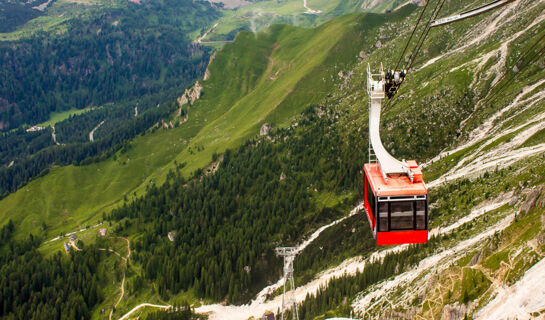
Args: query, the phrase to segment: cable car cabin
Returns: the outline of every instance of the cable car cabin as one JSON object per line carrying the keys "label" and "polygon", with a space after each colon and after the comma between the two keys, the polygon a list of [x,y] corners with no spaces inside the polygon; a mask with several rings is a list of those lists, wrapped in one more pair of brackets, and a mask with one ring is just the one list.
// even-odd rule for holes
{"label": "cable car cabin", "polygon": [[413,176],[413,181],[410,180],[407,174],[389,175],[385,181],[378,163],[368,163],[364,165],[365,183],[364,189],[365,195],[364,203],[370,225],[377,245],[393,245],[409,243],[427,243],[428,230],[428,203],[427,188],[422,179],[422,173],[415,161],[407,161]]}

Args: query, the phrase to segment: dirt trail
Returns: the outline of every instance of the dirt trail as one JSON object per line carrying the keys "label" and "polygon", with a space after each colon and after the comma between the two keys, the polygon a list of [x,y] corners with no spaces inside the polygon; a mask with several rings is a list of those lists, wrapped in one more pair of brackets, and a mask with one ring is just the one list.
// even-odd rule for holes
{"label": "dirt trail", "polygon": [[[474,237],[459,243],[454,247],[440,252],[422,260],[417,267],[401,274],[390,280],[381,283],[377,285],[369,292],[355,299],[352,305],[356,312],[363,315],[370,309],[382,303],[387,296],[389,292],[393,292],[401,286],[408,285],[419,276],[423,273],[434,274],[450,266],[456,260],[453,258],[459,251],[466,251],[470,248],[478,244],[495,233],[504,229],[512,223],[514,214],[508,216],[491,228],[479,234]],[[426,282],[424,278],[421,283]]]}
{"label": "dirt trail", "polygon": [[100,122],[89,134],[89,141],[92,142],[94,141],[94,132],[106,121],[104,120]]}
{"label": "dirt trail", "polygon": [[197,43],[201,43],[204,38],[206,38],[207,35],[215,30],[215,29],[219,24],[219,22],[217,22],[214,26],[207,31],[196,40]]}
{"label": "dirt trail", "polygon": [[[112,319],[112,316],[114,311],[122,300],[124,296],[125,291],[124,290],[124,285],[126,277],[126,270],[125,269],[120,287],[121,293],[113,308],[110,310],[109,319],[110,320]],[[126,269],[128,267],[128,260],[130,257],[131,252],[130,247],[130,241],[125,237],[117,237],[118,239],[122,239],[126,241],[127,243],[127,249],[128,249],[126,257],[122,257],[120,254],[113,250],[109,248],[107,251],[111,252],[115,254],[121,258],[124,261]],[[106,250],[102,248],[98,250]]]}
{"label": "dirt trail", "polygon": [[494,299],[474,316],[475,319],[528,319],[533,318],[532,313],[545,310],[545,299],[542,298],[545,296],[545,259],[542,260],[529,269],[522,278],[511,287],[500,287],[497,289],[498,293]]}
{"label": "dirt trail", "polygon": [[32,7],[33,9],[38,10],[44,12],[46,9],[54,0],[49,0],[37,6]]}
{"label": "dirt trail", "polygon": [[121,284],[121,294],[114,306],[114,308],[112,308],[109,315],[109,320],[113,319],[112,318],[113,312],[115,307],[116,308],[121,301],[124,295],[124,284],[126,275],[124,273],[123,276]]}

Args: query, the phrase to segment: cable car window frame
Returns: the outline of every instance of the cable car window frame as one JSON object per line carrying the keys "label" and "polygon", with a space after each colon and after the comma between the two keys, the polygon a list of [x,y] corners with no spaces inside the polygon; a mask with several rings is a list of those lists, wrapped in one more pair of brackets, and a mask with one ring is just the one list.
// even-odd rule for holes
{"label": "cable car window frame", "polygon": [[[415,230],[427,230],[428,218],[428,204],[426,200],[415,200],[414,203],[416,216],[415,217]],[[419,226],[418,220],[419,218],[418,211],[419,213],[418,206],[419,203],[423,204],[424,220],[423,226]]]}
{"label": "cable car window frame", "polygon": [[[378,220],[380,220],[379,224],[378,225],[378,231],[381,232],[388,232],[389,230],[390,220],[389,215],[389,210],[390,210],[388,202],[379,202],[377,207],[378,215]],[[381,204],[385,204],[386,206],[386,227],[384,230],[383,220],[384,216],[382,215],[383,211],[381,209]]]}
{"label": "cable car window frame", "polygon": [[367,196],[367,201],[371,210],[371,216],[373,217],[374,221],[374,225],[378,224],[377,223],[377,216],[378,218],[377,209],[378,211],[377,204],[377,200],[370,183],[369,181],[369,177],[365,176],[365,180],[367,191],[366,198]]}
{"label": "cable car window frame", "polygon": [[[413,196],[385,196],[377,197],[376,202],[377,217],[376,222],[378,224],[377,229],[378,232],[403,231],[418,231],[427,230],[428,226],[428,199],[427,195],[415,195]],[[392,219],[391,204],[393,202],[397,202],[399,201],[408,201],[412,202],[413,220],[413,227],[409,229],[393,229],[391,219]],[[417,213],[416,209],[418,200],[424,202],[424,221],[425,221],[423,229],[417,228]],[[381,203],[388,203],[388,222],[387,229],[383,227],[380,222],[380,207]]]}

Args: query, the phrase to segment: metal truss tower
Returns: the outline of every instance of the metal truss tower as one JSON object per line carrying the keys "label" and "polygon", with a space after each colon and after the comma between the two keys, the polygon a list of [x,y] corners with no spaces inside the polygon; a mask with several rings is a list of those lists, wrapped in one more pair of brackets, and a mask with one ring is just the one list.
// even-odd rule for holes
{"label": "metal truss tower", "polygon": [[[284,281],[283,285],[282,308],[282,320],[285,320],[285,313],[287,308],[292,307],[292,314],[293,312],[292,320],[299,320],[298,313],[298,309],[294,294],[295,287],[294,283],[293,272],[293,265],[294,259],[298,252],[296,247],[279,247],[275,249],[277,255],[284,258],[284,267],[283,269],[284,273],[283,277]],[[286,290],[288,292],[286,295]],[[290,288],[286,288],[289,286]]]}

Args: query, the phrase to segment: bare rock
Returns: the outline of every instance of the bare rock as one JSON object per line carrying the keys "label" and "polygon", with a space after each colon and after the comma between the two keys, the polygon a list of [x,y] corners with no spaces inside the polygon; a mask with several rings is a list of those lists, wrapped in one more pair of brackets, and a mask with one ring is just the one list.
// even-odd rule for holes
{"label": "bare rock", "polygon": [[512,206],[513,206],[517,203],[518,199],[518,197],[514,195],[509,201],[509,205]]}
{"label": "bare rock", "polygon": [[364,59],[367,57],[367,53],[366,55],[363,51],[360,51],[359,54],[359,58]]}
{"label": "bare rock", "polygon": [[184,92],[184,94],[177,99],[178,104],[180,108],[184,105],[188,103],[188,101],[189,101],[187,97]]}
{"label": "bare rock", "polygon": [[202,90],[202,85],[197,81],[191,90],[189,95],[189,99],[192,105],[198,98],[199,100]]}
{"label": "bare rock", "polygon": [[542,187],[539,187],[534,189],[527,195],[526,199],[521,206],[521,211],[522,213],[526,213],[532,209],[536,204],[538,198],[542,191]]}
{"label": "bare rock", "polygon": [[185,90],[185,91],[177,100],[179,107],[181,107],[189,102],[191,104],[192,104],[197,100],[200,98],[203,86],[201,85],[198,80],[191,88]]}
{"label": "bare rock", "polygon": [[538,200],[537,199],[536,206],[543,208],[545,208],[545,193],[542,193]]}
{"label": "bare rock", "polygon": [[264,136],[269,134],[272,131],[273,127],[273,126],[267,123],[264,123],[261,128],[260,131],[260,136]]}
{"label": "bare rock", "polygon": [[475,254],[469,263],[469,266],[473,266],[477,264],[480,258],[481,254],[481,252],[477,252],[479,253]]}
{"label": "bare rock", "polygon": [[210,57],[208,65],[205,71],[205,73],[203,79],[205,81],[209,79],[210,75],[209,67],[212,62],[214,59],[216,55],[217,51]]}
{"label": "bare rock", "polygon": [[467,311],[467,307],[463,304],[459,304],[456,302],[455,304],[449,305],[444,306],[441,317],[441,320],[459,320],[463,319]]}

